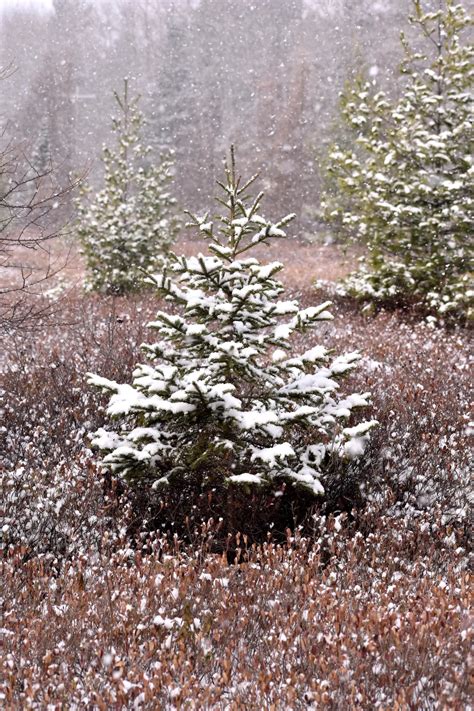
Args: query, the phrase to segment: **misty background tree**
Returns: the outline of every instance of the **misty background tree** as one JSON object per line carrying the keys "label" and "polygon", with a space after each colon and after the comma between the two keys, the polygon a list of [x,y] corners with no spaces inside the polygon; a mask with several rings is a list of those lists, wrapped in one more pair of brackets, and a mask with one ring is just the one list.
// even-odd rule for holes
{"label": "misty background tree", "polygon": [[420,0],[413,0],[409,23],[420,35],[420,50],[414,49],[402,33],[404,57],[400,70],[403,93],[398,101],[392,102],[385,92],[377,90],[370,81],[356,81],[343,98],[342,111],[346,123],[352,130],[353,143],[347,148],[336,145],[330,155],[330,172],[334,178],[335,192],[325,196],[325,214],[330,224],[335,222],[342,233],[368,245],[367,270],[350,277],[346,284],[348,292],[368,301],[397,304],[422,303],[425,309],[442,317],[470,318],[472,314],[472,284],[474,208],[473,116],[474,46],[468,37],[474,23],[464,8],[454,0],[443,0],[438,11],[426,12]]}
{"label": "misty background tree", "polygon": [[77,214],[76,225],[77,235],[86,259],[87,271],[86,285],[90,290],[119,295],[140,290],[143,286],[146,273],[160,266],[176,234],[175,200],[170,193],[173,164],[169,157],[153,155],[152,147],[142,144],[144,117],[138,106],[140,96],[130,96],[128,79],[124,79],[123,93],[114,92],[118,115],[112,119],[112,133],[115,140],[115,146],[103,146],[102,157],[104,171],[102,188],[95,194],[90,186],[83,186],[81,199],[77,199]]}

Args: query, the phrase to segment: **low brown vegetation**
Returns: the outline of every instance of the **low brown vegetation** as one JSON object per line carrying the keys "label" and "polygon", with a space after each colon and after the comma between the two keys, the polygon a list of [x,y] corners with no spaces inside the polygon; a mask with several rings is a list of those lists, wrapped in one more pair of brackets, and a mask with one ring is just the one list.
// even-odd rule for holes
{"label": "low brown vegetation", "polygon": [[267,544],[247,550],[242,539],[242,563],[229,566],[224,558],[207,554],[205,531],[190,548],[158,540],[148,543],[146,556],[122,538],[104,535],[98,548],[64,563],[58,572],[53,562],[37,559],[24,564],[18,551],[2,563],[4,644],[1,694],[6,708],[82,708],[112,709],[129,708],[253,709],[354,708],[466,708],[469,698],[467,659],[472,638],[469,629],[469,579],[453,532],[440,525],[432,514],[411,520],[387,518],[372,509],[360,523],[371,528],[370,515],[378,519],[371,532],[353,532],[340,517],[317,521],[312,539],[290,538],[285,546]]}
{"label": "low brown vegetation", "polygon": [[[172,513],[156,500],[149,511],[124,486],[101,473],[87,435],[105,421],[104,400],[84,383],[88,370],[126,381],[139,358],[139,344],[149,337],[145,325],[158,306],[152,294],[126,299],[89,297],[72,291],[62,300],[61,324],[32,335],[12,335],[2,353],[0,452],[1,605],[0,706],[7,708],[306,709],[465,709],[469,703],[469,646],[471,642],[469,557],[470,453],[468,337],[465,332],[437,330],[407,314],[384,313],[367,320],[347,303],[334,304],[335,319],[304,339],[344,350],[362,349],[365,359],[346,387],[373,392],[373,414],[381,422],[364,461],[345,470],[327,473],[326,498],[301,513],[288,505],[285,515],[241,536],[228,520],[229,509],[216,503],[213,522],[200,521],[207,509]],[[310,288],[311,262],[304,268],[300,254],[289,270],[289,286],[306,306],[327,297]]]}

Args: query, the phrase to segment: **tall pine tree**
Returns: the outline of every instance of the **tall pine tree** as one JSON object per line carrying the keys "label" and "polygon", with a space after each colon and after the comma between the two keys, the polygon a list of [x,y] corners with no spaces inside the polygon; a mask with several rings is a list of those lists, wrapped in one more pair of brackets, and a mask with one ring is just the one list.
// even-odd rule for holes
{"label": "tall pine tree", "polygon": [[472,316],[472,235],[474,223],[474,171],[473,104],[474,46],[461,41],[461,35],[472,28],[472,19],[461,5],[453,0],[441,0],[442,7],[433,13],[424,11],[421,0],[412,0],[414,13],[409,19],[424,41],[426,52],[414,51],[403,34],[402,39],[405,57],[400,70],[406,84],[400,100],[394,103],[382,92],[375,93],[371,83],[358,83],[343,99],[343,116],[357,134],[357,149],[346,150],[335,145],[330,156],[330,172],[337,182],[338,192],[323,199],[326,218],[341,227],[349,235],[367,243],[369,251],[366,268],[348,278],[347,290],[358,297],[371,301],[401,305],[409,303],[421,304],[426,311],[441,317],[466,319]]}
{"label": "tall pine tree", "polygon": [[150,327],[159,334],[156,342],[144,348],[150,362],[136,366],[131,385],[117,383],[93,374],[89,382],[112,394],[107,413],[118,420],[117,427],[97,432],[93,443],[104,453],[103,463],[114,472],[133,482],[153,482],[156,487],[164,485],[180,486],[194,482],[277,488],[285,481],[317,495],[323,493],[324,470],[333,459],[351,459],[363,453],[373,421],[348,426],[353,409],[368,404],[368,394],[338,395],[339,380],[356,366],[359,357],[356,352],[334,357],[324,346],[316,346],[299,355],[291,353],[291,336],[330,318],[328,302],[300,310],[297,300],[280,300],[284,287],[276,277],[284,265],[278,262],[263,265],[248,253],[257,245],[284,238],[292,214],[274,224],[260,214],[261,193],[253,200],[247,193],[253,180],[243,184],[236,174],[233,156],[221,185],[224,214],[214,219],[192,216],[191,226],[209,240],[209,255],[172,256],[169,268],[150,279],[172,307],[159,313]]}

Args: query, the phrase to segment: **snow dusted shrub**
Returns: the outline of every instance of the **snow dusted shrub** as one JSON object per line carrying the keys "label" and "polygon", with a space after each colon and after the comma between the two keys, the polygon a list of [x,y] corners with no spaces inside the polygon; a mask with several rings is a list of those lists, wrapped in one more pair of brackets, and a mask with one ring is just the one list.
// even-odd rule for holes
{"label": "snow dusted shrub", "polygon": [[348,236],[367,243],[369,250],[368,262],[361,271],[350,276],[346,283],[346,292],[368,302],[401,305],[413,303],[420,304],[425,311],[445,319],[465,320],[472,317],[472,233],[474,224],[472,95],[474,47],[471,42],[462,43],[462,36],[472,25],[472,19],[462,5],[452,0],[443,0],[436,12],[424,12],[421,0],[412,0],[414,15],[409,18],[411,25],[424,35],[425,53],[414,52],[402,34],[405,57],[400,69],[405,86],[400,99],[393,103],[383,91],[376,91],[372,83],[360,80],[343,96],[342,109],[344,119],[356,134],[356,145],[347,150],[337,145],[331,150],[329,172],[337,189],[334,195],[326,195],[323,204],[326,219]]}
{"label": "snow dusted shrub", "polygon": [[[143,340],[142,327],[139,319],[134,318],[136,303],[131,297],[123,305],[131,313],[117,312],[118,299],[96,298],[77,291],[62,299],[62,317],[66,326],[57,327],[48,322],[32,337],[28,330],[14,334],[1,353],[0,386],[0,553],[21,549],[26,558],[45,555],[61,558],[95,545],[103,530],[110,532],[121,525],[114,507],[116,482],[110,482],[110,473],[98,470],[94,455],[86,445],[86,433],[104,422],[104,416],[97,407],[95,393],[85,386],[83,375],[85,369],[107,370],[111,377],[126,378],[131,371],[136,359],[137,344]],[[151,316],[153,312],[142,299],[139,306]],[[120,514],[126,510],[126,503],[120,501]],[[124,318],[121,324],[117,318],[119,314]]]}
{"label": "snow dusted shrub", "polygon": [[93,442],[104,454],[103,465],[130,482],[181,489],[193,482],[206,486],[239,485],[245,491],[260,490],[281,493],[283,484],[303,489],[312,496],[323,494],[324,470],[334,458],[349,461],[362,455],[374,420],[348,426],[353,409],[369,405],[369,393],[338,396],[339,380],[355,367],[360,356],[354,352],[334,357],[321,345],[298,355],[291,353],[291,336],[331,318],[328,302],[300,310],[297,300],[280,300],[284,287],[276,277],[284,265],[278,262],[263,264],[248,254],[254,246],[285,238],[284,228],[294,216],[289,215],[274,224],[260,214],[261,193],[253,200],[247,195],[254,178],[244,184],[236,175],[233,151],[225,182],[220,184],[225,214],[211,221],[206,213],[202,218],[191,215],[191,225],[208,238],[210,254],[187,257],[172,255],[167,269],[149,278],[173,308],[159,312],[150,326],[160,336],[154,344],[143,346],[150,362],[136,366],[131,385],[118,383],[90,373],[88,382],[112,394],[107,413],[118,421],[117,427],[97,430]]}
{"label": "snow dusted shrub", "polygon": [[88,267],[87,287],[94,291],[117,294],[137,291],[143,287],[144,271],[158,268],[173,241],[176,231],[176,220],[173,214],[175,202],[168,189],[171,179],[172,163],[168,158],[154,165],[151,161],[151,148],[141,145],[141,131],[145,120],[137,106],[138,98],[129,99],[127,79],[125,81],[123,96],[115,95],[121,116],[113,120],[112,129],[117,138],[117,150],[104,147],[102,160],[104,165],[104,187],[89,201],[86,196],[91,189],[84,190],[84,199],[78,202],[77,232]]}

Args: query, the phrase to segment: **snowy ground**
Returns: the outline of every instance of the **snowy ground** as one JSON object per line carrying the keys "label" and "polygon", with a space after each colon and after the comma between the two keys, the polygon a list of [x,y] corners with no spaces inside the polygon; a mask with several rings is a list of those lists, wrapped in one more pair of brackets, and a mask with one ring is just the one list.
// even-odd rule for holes
{"label": "snowy ground", "polygon": [[[351,488],[329,492],[330,506],[317,508],[302,534],[282,545],[252,546],[241,538],[228,543],[238,560],[229,566],[214,526],[193,532],[186,541],[162,539],[159,534],[132,540],[128,534],[135,511],[124,493],[103,479],[86,435],[104,422],[103,401],[86,385],[84,375],[88,370],[126,381],[139,356],[139,344],[149,337],[145,325],[158,306],[154,295],[125,299],[85,296],[73,286],[61,301],[60,326],[48,326],[34,334],[19,334],[6,343],[4,370],[1,376],[0,515],[5,552],[0,578],[2,656],[0,660],[0,704],[7,708],[156,708],[173,709],[468,708],[468,654],[472,636],[468,569],[470,448],[468,334],[432,329],[409,314],[383,314],[364,319],[351,304],[334,304],[335,321],[304,337],[307,347],[320,343],[340,350],[363,350],[364,360],[348,386],[373,392],[373,413],[381,423],[364,463],[354,474],[362,490],[363,507],[351,513]],[[313,247],[287,241],[278,252],[268,250],[268,259],[286,262],[287,287],[309,306],[327,298],[312,288],[314,278],[334,279],[353,266],[335,257],[335,247]],[[80,265],[71,261],[65,281],[72,283],[80,277]]]}

